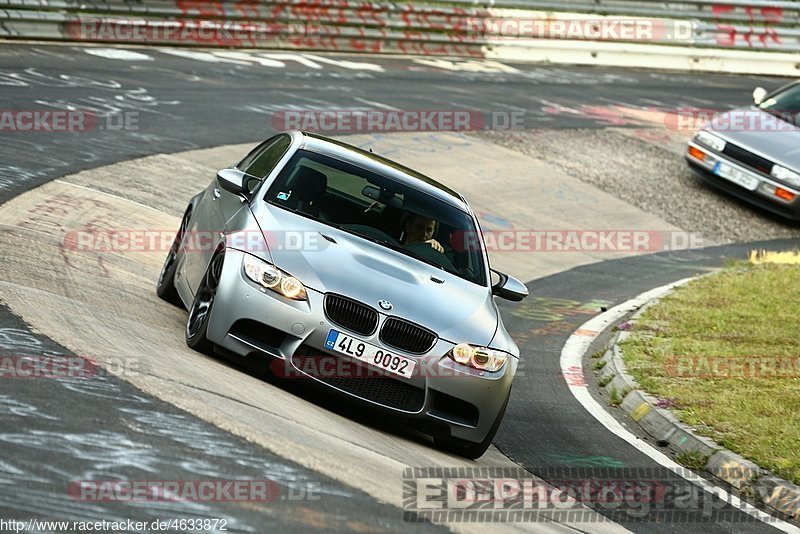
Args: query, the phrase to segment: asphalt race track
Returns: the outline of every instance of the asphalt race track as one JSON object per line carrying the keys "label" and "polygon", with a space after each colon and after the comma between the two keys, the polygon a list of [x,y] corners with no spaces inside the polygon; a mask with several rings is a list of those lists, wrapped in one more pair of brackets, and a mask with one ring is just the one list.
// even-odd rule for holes
{"label": "asphalt race track", "polygon": [[[599,131],[627,126],[610,109],[718,108],[745,104],[754,85],[776,88],[783,80],[757,77],[671,74],[602,69],[374,57],[100,48],[6,43],[0,50],[0,110],[87,110],[98,120],[83,132],[1,131],[0,142],[0,221],[4,254],[0,274],[0,357],[86,354],[102,366],[88,380],[0,380],[0,518],[88,519],[224,518],[235,531],[260,532],[267,523],[271,529],[382,531],[442,529],[441,525],[405,521],[401,510],[404,467],[521,467],[549,482],[604,476],[657,482],[675,491],[686,483],[608,432],[573,399],[560,373],[559,354],[566,338],[592,315],[659,285],[713,269],[760,246],[797,247],[798,228],[726,199],[735,217],[729,226],[756,220],[786,240],[640,255],[498,252],[495,265],[530,281],[531,296],[520,305],[500,304],[506,323],[523,352],[508,412],[491,450],[475,464],[436,451],[420,436],[412,435],[295,384],[275,383],[250,364],[201,357],[182,346],[181,323],[185,315],[155,298],[152,287],[163,257],[111,254],[97,266],[84,257],[66,257],[59,232],[94,214],[132,228],[175,228],[184,202],[213,176],[213,170],[234,161],[249,146],[281,128],[274,115],[284,110],[387,109],[420,110],[459,109],[484,114],[520,112],[527,130]],[[454,134],[356,135],[354,141],[453,184],[470,198],[488,228],[540,228],[550,219],[587,229],[620,227],[663,232],[700,231],[621,201],[570,174],[493,143],[490,132],[481,136]],[[598,502],[584,503],[597,512],[582,519],[542,515],[537,523],[507,523],[507,530],[609,531],[656,532],[759,532],[776,530],[725,503],[703,501],[679,507],[669,498],[627,513]],[[204,479],[273,480],[276,493],[272,502],[109,502],[74,499],[69,482],[90,479],[181,480]],[[674,163],[682,136],[669,132],[662,157]],[[62,227],[24,224],[36,212],[47,214]],[[68,197],[83,206],[62,213],[55,199]],[[448,523],[445,527],[461,531],[481,530],[481,524]],[[663,138],[639,134],[637,143],[660,144]],[[725,243],[724,236],[710,234],[706,244]]]}
{"label": "asphalt race track", "polygon": [[[642,480],[659,480],[666,486],[674,488],[685,484],[615,436],[610,434],[572,398],[561,375],[559,357],[566,338],[599,309],[590,309],[591,303],[621,303],[651,289],[722,266],[727,258],[746,258],[748,251],[762,247],[797,247],[797,239],[742,245],[731,245],[694,251],[648,255],[583,266],[538,280],[531,284],[531,298],[522,309],[501,305],[509,318],[507,324],[515,338],[520,338],[535,356],[525,361],[524,373],[515,380],[514,403],[509,406],[509,414],[514,423],[503,425],[495,440],[497,447],[516,462],[545,479],[581,478],[581,474],[612,478],[634,471]],[[650,512],[657,518],[668,518],[663,524],[652,524],[658,519],[651,517],[644,523],[613,516],[628,529],[639,532],[674,532],[677,525],[690,531],[729,532],[757,532],[772,530],[721,505],[719,501],[712,507],[685,513],[674,503],[674,496],[666,499],[662,511],[654,501]],[[536,309],[537,301],[556,312],[549,316]],[[591,377],[591,363],[586,361],[583,372]],[[620,272],[625,272],[625,280],[618,277]]]}
{"label": "asphalt race track", "polygon": [[[281,68],[268,67],[238,58],[223,58],[218,54],[178,51],[193,58],[142,49],[134,52],[148,59],[109,59],[86,53],[82,47],[10,44],[2,47],[1,97],[3,109],[82,109],[106,114],[136,112],[138,130],[121,129],[125,119],[118,118],[103,131],[99,129],[71,137],[19,132],[1,139],[0,150],[12,152],[15,158],[4,158],[0,186],[6,196],[60,175],[157,152],[168,153],[223,144],[253,142],[275,132],[269,119],[273,112],[288,109],[375,108],[364,100],[410,110],[461,109],[484,111],[525,111],[525,127],[581,128],[608,125],[608,120],[579,114],[554,115],[541,110],[545,106],[585,104],[657,105],[671,108],[714,107],[714,103],[745,104],[759,78],[648,73],[557,67],[519,67],[520,73],[508,73],[499,68],[455,70],[402,59],[364,59],[349,57],[342,60],[379,66],[382,72],[359,64],[342,66],[311,61],[300,55],[282,54],[296,59],[284,60]],[[763,84],[777,87],[782,81],[768,78]]]}

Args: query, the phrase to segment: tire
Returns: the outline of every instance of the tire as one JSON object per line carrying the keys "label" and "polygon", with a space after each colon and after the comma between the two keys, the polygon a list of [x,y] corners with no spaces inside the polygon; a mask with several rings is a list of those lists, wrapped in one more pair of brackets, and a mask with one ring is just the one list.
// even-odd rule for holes
{"label": "tire", "polygon": [[187,346],[195,350],[207,354],[212,354],[214,345],[207,337],[208,324],[220,279],[224,258],[224,253],[220,252],[213,257],[199,286],[189,310],[185,332]]}
{"label": "tire", "polygon": [[477,443],[464,440],[457,438],[434,438],[434,444],[441,450],[472,460],[478,459],[484,454],[491,444],[498,430],[504,416],[510,397],[510,392],[499,412],[493,424],[488,433],[482,441]]}
{"label": "tire", "polygon": [[177,266],[177,256],[184,236],[187,230],[191,214],[191,209],[187,209],[174,239],[170,250],[166,258],[157,283],[156,292],[159,298],[178,306],[182,307],[184,306],[179,296],[174,284],[174,279]]}

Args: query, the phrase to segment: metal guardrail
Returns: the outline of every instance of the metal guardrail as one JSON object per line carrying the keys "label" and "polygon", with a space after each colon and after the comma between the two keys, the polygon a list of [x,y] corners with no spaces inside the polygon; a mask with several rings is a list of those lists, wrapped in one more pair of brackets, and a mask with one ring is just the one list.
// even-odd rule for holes
{"label": "metal guardrail", "polygon": [[795,25],[800,24],[800,2],[784,0],[682,0],[678,1],[638,0],[435,0],[437,4],[455,7],[465,7],[567,12],[604,15],[645,16],[680,19],[716,20],[720,21],[791,24]]}
{"label": "metal guardrail", "polygon": [[446,29],[460,18],[487,16],[489,10],[478,8],[446,7],[396,3],[379,3],[342,0],[274,0],[257,3],[225,2],[209,2],[176,0],[170,1],[160,0],[150,1],[145,4],[133,1],[119,0],[106,2],[71,0],[2,0],[0,4],[0,9],[43,11],[57,11],[76,14],[83,13],[116,15],[129,14],[146,17],[202,18],[232,20],[263,20],[289,18],[351,24],[358,23],[374,25],[395,22],[418,23],[427,29]]}
{"label": "metal guardrail", "polygon": [[800,28],[775,27],[763,26],[749,26],[730,24],[701,24],[697,26],[695,44],[701,46],[746,49],[764,49],[788,52],[800,52]]}
{"label": "metal guardrail", "polygon": [[[138,4],[103,4],[100,13],[73,12],[69,9],[40,11],[13,9],[0,9],[0,37],[15,38],[127,43],[317,50],[356,52],[482,57],[483,39],[473,39],[460,33],[446,31],[459,24],[453,22],[443,23],[437,10],[414,14],[410,20],[367,10],[368,4],[358,4],[358,11],[341,12],[341,6],[331,10],[319,8],[312,17],[303,10],[291,10],[296,3],[275,3],[278,8],[265,17],[222,16],[189,8],[168,16],[165,10],[148,6],[146,13]],[[474,16],[476,10],[462,12],[459,17]],[[75,4],[58,0],[60,5]]]}
{"label": "metal guardrail", "polygon": [[[481,56],[486,47],[514,40],[555,39],[571,41],[626,42],[709,48],[787,52],[800,52],[800,1],[729,0],[723,4],[705,0],[656,1],[630,0],[433,0],[435,4],[346,0],[263,0],[257,3],[180,0],[156,0],[145,3],[132,0],[0,0],[0,37],[246,47],[465,56]],[[594,31],[621,21],[638,19],[656,29],[645,38]]]}
{"label": "metal guardrail", "polygon": [[[506,42],[515,39],[552,39],[573,40],[582,38],[588,41],[608,41],[711,48],[762,50],[789,52],[800,51],[800,27],[764,25],[748,25],[646,17],[592,16],[587,14],[547,13],[546,18],[488,17],[481,20],[483,28],[477,32],[472,28],[472,35],[481,34],[491,43]],[[508,10],[500,10],[498,14],[509,14]]]}

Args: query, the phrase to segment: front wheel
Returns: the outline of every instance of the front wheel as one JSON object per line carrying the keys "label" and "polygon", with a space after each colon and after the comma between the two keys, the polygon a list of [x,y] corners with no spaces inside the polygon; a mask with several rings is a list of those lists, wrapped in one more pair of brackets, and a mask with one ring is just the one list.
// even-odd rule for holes
{"label": "front wheel", "polygon": [[503,419],[510,397],[510,392],[499,412],[493,424],[488,433],[482,441],[477,443],[471,442],[457,438],[434,438],[434,443],[438,449],[469,459],[474,460],[481,457],[484,454],[491,444]]}
{"label": "front wheel", "polygon": [[211,312],[221,277],[224,260],[224,253],[218,253],[213,257],[196,293],[189,311],[185,333],[187,346],[202,353],[211,354],[214,345],[207,337],[207,330]]}
{"label": "front wheel", "polygon": [[174,239],[170,250],[165,260],[156,288],[157,295],[162,299],[166,301],[179,306],[184,306],[174,285],[174,279],[177,266],[178,252],[185,234],[187,230],[191,214],[191,210],[187,209],[182,220]]}

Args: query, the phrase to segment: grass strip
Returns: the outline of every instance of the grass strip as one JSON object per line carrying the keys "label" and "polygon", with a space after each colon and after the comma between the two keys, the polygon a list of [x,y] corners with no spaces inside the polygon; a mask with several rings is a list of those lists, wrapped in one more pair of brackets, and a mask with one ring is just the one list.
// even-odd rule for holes
{"label": "grass strip", "polygon": [[800,484],[800,319],[800,266],[773,264],[735,264],[715,274],[701,278],[677,289],[643,313],[621,346],[626,367],[642,388],[662,399],[674,410],[679,418],[701,434],[788,480]]}

